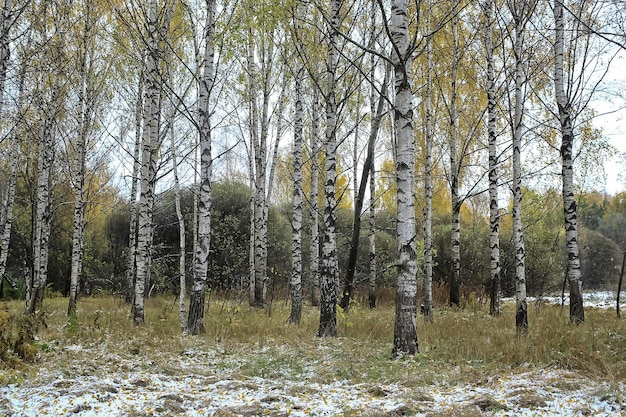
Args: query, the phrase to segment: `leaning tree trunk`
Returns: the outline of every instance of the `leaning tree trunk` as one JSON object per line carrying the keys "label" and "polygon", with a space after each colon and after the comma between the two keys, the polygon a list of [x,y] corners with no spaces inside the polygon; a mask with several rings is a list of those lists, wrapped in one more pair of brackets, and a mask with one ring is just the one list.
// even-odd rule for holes
{"label": "leaning tree trunk", "polygon": [[393,356],[412,355],[418,353],[417,325],[417,269],[415,239],[416,237],[414,203],[414,172],[415,144],[413,128],[413,111],[411,81],[411,53],[409,46],[407,12],[408,6],[406,0],[391,0],[391,39],[393,47],[392,61],[394,68],[395,94],[394,112],[396,144],[397,219],[397,239],[399,248],[397,266],[398,270],[396,286],[396,311],[395,315]]}
{"label": "leaning tree trunk", "polygon": [[356,272],[356,268],[361,225],[361,218],[366,189],[368,184],[368,176],[373,174],[374,155],[376,142],[381,121],[383,114],[388,81],[388,71],[386,71],[385,77],[376,109],[376,112],[371,115],[372,118],[370,134],[368,140],[367,155],[363,165],[363,169],[355,200],[353,227],[349,257],[346,275],[345,286],[341,302],[341,307],[345,310],[349,308],[349,304],[353,292],[354,276]]}
{"label": "leaning tree trunk", "polygon": [[292,248],[291,299],[291,312],[288,320],[290,323],[299,324],[301,319],[302,309],[302,224],[303,182],[302,165],[303,143],[303,118],[302,93],[303,69],[299,68],[296,73],[295,86],[294,143],[293,154],[294,159],[293,166],[293,179],[294,183],[293,200],[292,231]]}
{"label": "leaning tree trunk", "polygon": [[210,245],[210,233],[211,225],[210,220],[211,198],[211,175],[212,169],[210,113],[209,100],[215,76],[214,60],[213,37],[215,29],[215,0],[206,0],[207,17],[204,41],[205,45],[205,54],[203,60],[203,74],[199,82],[199,100],[198,111],[199,142],[201,159],[198,217],[198,244],[195,256],[194,271],[195,269],[194,281],[190,298],[189,314],[187,323],[189,334],[196,335],[205,333],[204,318],[204,304],[207,282],[208,260]]}
{"label": "leaning tree trunk", "polygon": [[570,321],[577,324],[584,321],[584,312],[582,294],[582,278],[580,266],[580,257],[578,241],[577,212],[574,194],[573,177],[573,156],[572,151],[574,138],[573,133],[571,109],[571,102],[565,90],[564,71],[564,21],[563,14],[564,8],[562,0],[555,0],[554,7],[554,13],[556,29],[555,36],[555,93],[561,128],[562,141],[560,150],[562,163],[562,190],[565,230],[566,234],[567,274],[570,290]]}
{"label": "leaning tree trunk", "polygon": [[516,313],[516,330],[518,335],[528,333],[528,311],[526,297],[525,262],[525,250],[521,211],[522,197],[521,148],[523,107],[522,96],[522,90],[524,79],[524,63],[522,59],[522,45],[524,26],[522,18],[518,15],[516,19],[514,49],[515,47],[515,93],[513,129],[513,235],[515,255],[515,283]]}
{"label": "leaning tree trunk", "polygon": [[[425,108],[425,166],[424,195],[425,199],[424,218],[424,302],[423,313],[428,321],[432,321],[433,317],[433,294],[432,290],[433,272],[433,250],[432,227],[432,202],[433,196],[432,177],[433,165],[432,158],[433,140],[432,117],[432,86],[433,62],[432,39],[428,38],[426,46],[427,61],[425,94],[424,102]],[[430,31],[431,13],[429,1],[427,13],[427,30]]]}
{"label": "leaning tree trunk", "polygon": [[325,149],[324,214],[324,230],[322,238],[321,263],[321,302],[319,327],[317,335],[321,337],[337,335],[336,323],[337,319],[336,310],[337,299],[338,269],[336,231],[336,207],[337,203],[335,194],[336,174],[337,139],[336,135],[337,117],[336,92],[336,75],[339,53],[338,47],[339,17],[341,2],[337,0],[330,0],[330,11],[328,23],[329,28],[328,60],[326,76],[326,126]]}
{"label": "leaning tree trunk", "polygon": [[496,81],[494,72],[493,21],[492,15],[494,3],[490,0],[485,6],[486,34],[485,38],[487,66],[487,96],[488,100],[487,115],[488,122],[487,126],[489,146],[489,188],[490,210],[490,315],[495,316],[500,315],[500,248],[499,223],[498,178],[497,166],[498,167],[496,121]]}

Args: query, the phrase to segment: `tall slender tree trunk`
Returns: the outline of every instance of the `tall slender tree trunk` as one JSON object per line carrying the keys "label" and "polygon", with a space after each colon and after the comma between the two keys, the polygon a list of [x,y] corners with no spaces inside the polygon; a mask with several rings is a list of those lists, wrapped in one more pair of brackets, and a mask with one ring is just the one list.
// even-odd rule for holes
{"label": "tall slender tree trunk", "polygon": [[[431,321],[433,317],[433,294],[432,290],[433,272],[433,250],[432,227],[432,200],[433,196],[432,185],[432,172],[433,168],[432,155],[433,142],[432,113],[432,84],[433,62],[432,39],[428,38],[426,46],[426,60],[427,64],[426,73],[426,79],[424,103],[425,109],[425,175],[424,194],[425,200],[424,219],[424,314],[427,320]],[[431,2],[429,1],[427,6],[426,19],[427,30],[430,32],[431,28]]]}
{"label": "tall slender tree trunk", "polygon": [[377,229],[376,214],[376,190],[375,161],[372,161],[369,180],[370,201],[369,214],[369,234],[368,238],[369,244],[369,264],[368,287],[368,305],[370,309],[375,309],[377,305],[377,268],[376,245],[376,233]]}
{"label": "tall slender tree trunk", "polygon": [[10,136],[11,146],[10,160],[11,166],[11,172],[5,195],[3,197],[3,204],[0,222],[0,281],[1,283],[5,274],[13,220],[13,212],[18,172],[21,160],[20,138],[22,137],[22,131],[21,122],[24,110],[25,92],[24,84],[26,75],[26,64],[24,63],[21,67],[19,75],[18,99],[15,119],[16,128],[14,133]]}
{"label": "tall slender tree trunk", "polygon": [[186,290],[186,227],[181,205],[181,201],[180,184],[178,172],[178,160],[177,156],[174,123],[174,117],[172,117],[171,126],[171,148],[172,170],[174,182],[174,187],[175,207],[179,229],[179,318],[182,332],[187,332]]}
{"label": "tall slender tree trunk", "polygon": [[148,31],[147,36],[148,40],[146,62],[146,94],[144,107],[141,163],[140,197],[139,202],[138,219],[136,265],[136,273],[133,309],[133,320],[136,325],[145,322],[144,309],[144,299],[147,281],[149,277],[153,222],[153,210],[155,195],[156,177],[159,143],[160,117],[160,96],[159,57],[157,19],[157,0],[150,0],[149,6],[147,27]]}
{"label": "tall slender tree trunk", "polygon": [[[368,238],[369,244],[369,263],[368,286],[368,305],[370,309],[375,309],[377,302],[377,290],[376,286],[377,274],[376,241],[376,161],[372,160],[370,169],[369,182],[370,201],[369,210],[369,234]],[[370,26],[371,24],[370,43],[370,47],[373,51],[376,46],[377,34],[377,2],[372,0],[371,5]],[[370,86],[369,102],[370,104],[370,114],[374,115],[376,111],[376,89],[373,83]],[[376,65],[376,58],[374,54],[370,54],[370,77],[372,81],[375,79]],[[370,131],[374,130],[374,122],[372,118],[370,120]],[[386,74],[390,73],[390,68],[387,64],[387,69]],[[385,80],[387,85],[390,80]]]}
{"label": "tall slender tree trunk", "polygon": [[[61,94],[61,77],[63,62],[64,37],[62,35],[53,41],[49,40],[51,48],[53,70],[49,74],[45,74],[41,76],[51,78],[51,90],[42,94],[40,111],[41,115],[41,123],[39,141],[37,177],[37,185],[35,221],[33,229],[33,269],[31,290],[26,301],[26,310],[28,314],[33,315],[42,302],[47,279],[49,250],[49,245],[53,195],[52,190],[53,166],[55,155],[55,142],[57,131],[57,118],[61,108],[60,98]],[[59,17],[55,24],[62,24],[63,17]]]}
{"label": "tall slender tree trunk", "polygon": [[137,239],[137,225],[138,221],[137,204],[137,196],[140,172],[141,168],[141,142],[143,134],[142,128],[143,122],[144,92],[144,81],[145,67],[142,62],[142,68],[139,74],[137,98],[135,109],[135,138],[133,158],[133,169],[131,181],[131,190],[129,202],[129,215],[130,219],[129,242],[129,253],[127,261],[126,278],[126,301],[129,302],[133,301],[134,288],[136,277]]}
{"label": "tall slender tree trunk", "polygon": [[337,203],[335,194],[336,176],[336,157],[338,144],[336,135],[337,117],[336,92],[336,74],[339,56],[338,41],[340,10],[341,4],[340,0],[331,0],[330,5],[328,25],[328,60],[326,74],[326,90],[325,94],[326,108],[325,163],[324,200],[324,229],[322,239],[320,280],[321,284],[321,296],[320,321],[317,335],[321,337],[337,335],[336,320],[337,287],[338,283],[338,269],[336,231],[336,207]]}
{"label": "tall slender tree trunk", "polygon": [[564,69],[564,6],[562,0],[554,0],[554,13],[556,29],[555,34],[555,93],[558,109],[562,140],[560,149],[562,165],[562,192],[565,228],[566,236],[567,274],[570,290],[570,321],[577,324],[584,321],[584,313],[582,293],[582,276],[580,266],[580,255],[578,241],[577,212],[573,182],[573,133],[571,109],[571,101],[565,90]]}
{"label": "tall slender tree trunk", "polygon": [[55,127],[51,114],[44,121],[41,129],[40,146],[38,157],[38,170],[35,223],[33,245],[33,271],[30,297],[27,301],[27,313],[33,315],[43,300],[43,294],[47,279],[48,261],[48,250],[50,231],[50,223],[52,196],[51,187],[51,173],[54,156],[54,143]]}
{"label": "tall slender tree trunk", "polygon": [[[251,222],[250,249],[250,256],[249,260],[250,268],[250,300],[252,307],[257,305],[256,289],[257,285],[263,286],[264,282],[257,283],[257,250],[258,232],[257,228],[258,220],[258,216],[262,217],[262,213],[257,213],[257,198],[256,183],[258,176],[256,160],[257,148],[259,145],[259,119],[257,103],[257,70],[252,31],[249,28],[248,33],[247,63],[248,69],[248,105],[250,138],[249,155],[250,187]],[[259,293],[262,294],[263,287],[261,288]]]}
{"label": "tall slender tree trunk", "polygon": [[500,248],[499,225],[498,178],[498,163],[496,125],[496,82],[494,68],[493,25],[493,11],[494,5],[493,0],[488,0],[485,6],[486,32],[485,42],[487,65],[487,96],[488,100],[487,115],[488,122],[487,126],[489,145],[489,188],[490,210],[490,314],[495,317],[500,315]]}
{"label": "tall slender tree trunk", "polygon": [[213,40],[215,28],[215,0],[206,0],[207,15],[204,42],[205,51],[202,66],[202,76],[199,83],[199,110],[198,115],[199,141],[201,157],[198,221],[198,243],[194,263],[194,281],[190,298],[189,314],[187,322],[189,333],[193,335],[205,334],[204,319],[204,308],[207,282],[208,260],[210,245],[210,233],[211,225],[210,221],[211,197],[211,176],[212,168],[210,110],[209,101],[214,81],[215,74]]}
{"label": "tall slender tree trunk", "polygon": [[462,201],[459,195],[459,184],[460,168],[461,162],[458,158],[457,143],[458,126],[457,95],[457,75],[459,64],[458,37],[458,29],[459,19],[457,15],[452,18],[452,34],[453,48],[451,82],[451,94],[449,107],[450,127],[449,137],[450,159],[451,212],[451,257],[452,267],[450,279],[450,306],[460,306],[460,271],[461,267],[460,252],[461,247],[460,236],[460,214]]}
{"label": "tall slender tree trunk", "polygon": [[68,316],[72,316],[76,314],[76,305],[82,272],[84,245],[85,215],[86,202],[84,200],[85,164],[85,151],[89,126],[88,113],[90,110],[85,100],[86,91],[86,80],[83,79],[83,90],[79,100],[82,109],[79,130],[79,136],[76,145],[76,154],[74,164],[74,218],[70,283],[69,301],[68,310]]}
{"label": "tall slender tree trunk", "polygon": [[319,153],[319,140],[320,124],[319,95],[315,86],[312,110],[313,115],[312,122],[312,132],[310,140],[311,156],[311,179],[310,201],[311,227],[310,231],[311,235],[310,250],[311,254],[310,267],[311,294],[310,295],[312,306],[319,306],[319,293],[320,281],[319,268],[320,264],[319,215],[319,207],[318,203],[319,189],[319,165],[318,161]]}
{"label": "tall slender tree trunk", "polygon": [[394,110],[396,149],[397,216],[397,229],[398,251],[396,293],[396,307],[392,356],[412,355],[418,353],[417,324],[417,269],[415,240],[416,236],[414,204],[414,174],[415,142],[413,128],[413,100],[411,86],[411,52],[409,48],[408,23],[407,16],[408,5],[406,0],[391,0],[391,39],[393,48],[392,59],[394,68],[395,96]]}
{"label": "tall slender tree trunk", "polygon": [[516,309],[516,328],[518,336],[528,332],[528,310],[526,298],[525,253],[524,237],[521,212],[522,196],[521,149],[523,109],[522,92],[524,80],[524,63],[522,58],[523,36],[525,22],[519,11],[514,11],[515,28],[514,32],[515,74],[515,92],[513,130],[513,235],[515,255],[515,287]]}
{"label": "tall slender tree trunk", "polygon": [[297,70],[295,82],[295,111],[294,118],[293,173],[294,186],[293,197],[292,234],[292,262],[291,285],[291,312],[289,318],[289,322],[296,324],[300,324],[302,309],[302,224],[303,182],[302,165],[303,143],[303,113],[302,96],[303,70],[300,66]]}
{"label": "tall slender tree trunk", "polygon": [[80,88],[78,96],[79,112],[78,135],[75,146],[75,154],[73,174],[74,200],[74,219],[72,249],[72,258],[70,278],[70,287],[68,309],[68,316],[76,316],[76,306],[83,269],[85,222],[86,203],[84,199],[85,187],[85,170],[87,141],[91,130],[93,108],[97,92],[95,91],[91,74],[91,53],[93,45],[93,29],[95,24],[91,2],[86,2],[83,6],[83,20],[85,25],[80,47],[81,51],[79,63]]}

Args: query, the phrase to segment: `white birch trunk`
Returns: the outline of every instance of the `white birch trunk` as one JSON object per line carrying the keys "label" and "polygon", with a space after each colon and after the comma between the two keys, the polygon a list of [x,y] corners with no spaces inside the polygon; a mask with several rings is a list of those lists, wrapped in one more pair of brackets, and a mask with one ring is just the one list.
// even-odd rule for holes
{"label": "white birch trunk", "polygon": [[13,0],[5,0],[2,12],[0,26],[0,112],[3,108],[4,90],[10,56],[10,30],[13,24]]}
{"label": "white birch trunk", "polygon": [[[87,39],[89,35],[85,31],[83,41],[83,56],[80,64],[81,70],[81,90],[78,97],[80,113],[78,131],[78,137],[75,146],[75,155],[73,175],[74,199],[74,218],[70,283],[69,301],[67,314],[71,317],[75,315],[80,281],[82,276],[82,264],[84,248],[85,210],[84,192],[85,174],[85,150],[90,127],[90,115],[91,111],[89,98],[87,73],[88,47]],[[84,18],[89,19],[89,15]]]}
{"label": "white birch trunk", "polygon": [[214,60],[213,37],[215,29],[215,0],[206,0],[207,14],[204,42],[205,51],[202,64],[203,72],[200,80],[199,111],[199,118],[198,122],[201,159],[198,217],[198,246],[195,254],[194,279],[190,300],[188,323],[188,332],[193,335],[205,333],[204,318],[204,304],[207,282],[208,260],[210,248],[210,237],[211,181],[212,164],[211,145],[210,104],[210,95],[214,80]]}
{"label": "white birch trunk", "polygon": [[[370,195],[369,214],[369,233],[368,237],[369,249],[368,297],[368,305],[370,309],[376,308],[377,297],[376,296],[376,278],[377,274],[376,255],[376,207],[375,160],[372,159],[369,176],[369,191]],[[369,97],[370,105],[370,130],[374,130],[374,122],[373,118],[376,111],[376,89],[371,84]],[[372,1],[371,21],[372,37],[370,47],[373,48],[375,44],[375,27],[376,19],[375,15],[377,6],[375,1]],[[375,63],[375,57],[372,53],[370,60],[370,79],[374,80],[376,66]]]}
{"label": "white birch trunk", "polygon": [[337,318],[336,313],[338,277],[337,244],[336,239],[336,207],[337,203],[335,194],[337,142],[336,134],[337,118],[336,91],[336,73],[338,64],[339,52],[337,47],[339,27],[339,15],[341,3],[339,0],[331,0],[328,21],[328,60],[326,72],[326,90],[325,94],[326,116],[325,149],[324,217],[323,215],[324,227],[322,238],[320,278],[321,293],[320,308],[320,320],[317,334],[319,337],[336,336],[337,332],[336,322]]}
{"label": "white birch trunk", "polygon": [[54,158],[54,139],[55,131],[54,122],[49,115],[44,121],[40,132],[41,132],[38,156],[38,168],[35,221],[33,235],[33,271],[30,297],[27,301],[26,313],[33,315],[42,302],[43,294],[47,279],[48,249],[50,230],[51,201],[52,197],[50,188],[52,163]]}
{"label": "white birch trunk", "polygon": [[[423,308],[426,319],[430,321],[433,317],[433,295],[432,291],[433,269],[433,250],[432,227],[432,199],[433,195],[432,186],[432,172],[433,166],[432,157],[433,139],[432,116],[432,84],[433,62],[432,39],[428,39],[426,46],[426,59],[427,63],[426,74],[425,96],[424,100],[425,112],[425,174],[424,195],[425,199],[424,218],[424,306]],[[427,30],[430,32],[431,13],[429,0],[426,18]]]}
{"label": "white birch trunk", "polygon": [[148,31],[147,37],[148,41],[146,63],[146,94],[144,106],[142,142],[140,193],[138,219],[136,265],[136,274],[133,309],[133,320],[136,325],[145,322],[144,309],[144,297],[149,276],[153,221],[153,211],[159,142],[160,94],[159,59],[157,17],[157,0],[151,0],[149,6],[147,27]]}
{"label": "white birch trunk", "polygon": [[37,185],[35,216],[35,223],[33,227],[33,270],[30,296],[26,301],[26,310],[28,314],[33,315],[42,302],[47,279],[50,232],[52,209],[52,174],[55,155],[55,140],[57,131],[56,118],[60,111],[61,106],[60,99],[60,80],[62,64],[63,36],[59,36],[54,42],[50,41],[54,61],[52,63],[53,71],[42,76],[51,78],[51,90],[49,94],[44,93],[42,99],[40,136],[39,137]]}
{"label": "white birch trunk", "polygon": [[495,316],[500,316],[500,248],[499,225],[498,173],[497,169],[499,164],[497,150],[496,121],[496,82],[494,68],[493,26],[494,22],[492,13],[494,6],[493,0],[489,0],[485,6],[486,34],[485,42],[487,65],[487,96],[488,100],[487,117],[488,121],[487,125],[489,154],[489,188],[490,210],[490,315]]}
{"label": "white birch trunk", "polygon": [[[15,120],[17,128],[15,133],[10,136],[11,146],[11,152],[10,156],[11,166],[11,172],[6,192],[4,196],[1,224],[0,243],[0,280],[2,280],[5,274],[13,220],[13,212],[18,172],[21,160],[21,155],[20,140],[22,128],[19,124],[23,116],[25,96],[25,92],[24,83],[26,74],[26,66],[24,63],[20,71],[19,87],[17,109]],[[32,284],[30,280],[26,280],[28,285]],[[26,300],[28,300],[30,291],[27,295]]]}
{"label": "white birch trunk", "polygon": [[171,148],[172,170],[174,181],[174,187],[175,207],[179,229],[179,321],[183,332],[187,332],[186,290],[186,230],[184,218],[182,211],[181,202],[180,183],[178,173],[178,161],[176,149],[176,145],[174,123],[174,117],[172,117],[171,126]]}
{"label": "white birch trunk", "polygon": [[137,196],[139,179],[141,167],[141,141],[143,134],[142,130],[143,118],[144,96],[144,79],[145,69],[143,66],[139,75],[137,99],[135,111],[135,140],[133,158],[133,168],[131,182],[131,191],[129,205],[130,228],[129,233],[129,253],[127,261],[126,280],[127,289],[126,294],[126,301],[129,302],[133,300],[134,288],[136,276],[137,238],[137,224],[138,220],[137,205]]}
{"label": "white birch trunk", "polygon": [[6,265],[11,234],[11,230],[13,221],[13,211],[18,170],[21,158],[20,145],[19,137],[13,134],[10,139],[11,141],[11,152],[10,156],[11,166],[11,172],[8,183],[6,193],[3,200],[2,223],[0,226],[1,230],[0,235],[0,280],[4,279],[4,275],[6,270]]}
{"label": "white birch trunk", "polygon": [[396,307],[392,356],[412,355],[418,353],[418,345],[416,319],[417,313],[417,271],[415,237],[416,239],[414,204],[414,172],[415,144],[413,128],[413,100],[411,88],[411,53],[409,49],[408,22],[407,17],[408,5],[406,0],[391,0],[391,38],[393,48],[392,59],[394,67],[395,95],[394,110],[396,149],[397,215],[398,260],[397,265],[398,271],[396,287]]}
{"label": "white birch trunk", "polygon": [[268,206],[272,196],[274,182],[277,163],[279,158],[280,140],[284,132],[283,116],[285,111],[285,107],[287,103],[287,99],[285,89],[287,85],[287,78],[285,75],[283,82],[283,87],[279,95],[277,109],[275,113],[276,120],[275,125],[275,139],[273,148],[271,161],[267,184],[266,203],[267,201],[266,207]]}
{"label": "white birch trunk", "polygon": [[292,261],[291,284],[291,312],[288,320],[290,323],[299,324],[301,319],[302,309],[302,224],[303,182],[302,165],[303,143],[303,112],[302,97],[303,69],[299,68],[297,71],[295,83],[295,112],[294,116],[293,175],[294,186],[293,197],[292,234]]}
{"label": "white birch trunk", "polygon": [[555,32],[555,93],[558,109],[562,140],[560,149],[562,164],[562,192],[565,228],[565,233],[567,261],[567,277],[570,288],[570,322],[578,324],[584,321],[584,312],[582,294],[582,278],[580,266],[580,255],[578,241],[577,212],[573,182],[573,133],[570,97],[566,94],[564,75],[565,70],[564,61],[564,6],[562,0],[555,0],[554,4]]}
{"label": "white birch trunk", "polygon": [[458,128],[457,93],[457,75],[459,64],[459,56],[457,35],[459,19],[456,15],[452,20],[452,36],[453,40],[451,86],[451,94],[449,107],[450,127],[449,137],[450,159],[451,212],[451,259],[452,267],[450,279],[450,306],[460,306],[460,270],[461,266],[460,251],[461,247],[460,238],[460,214],[462,202],[459,195],[459,186],[460,166],[461,162],[458,158],[457,140]]}
{"label": "white birch trunk", "polygon": [[522,55],[524,24],[523,18],[516,12],[514,33],[515,73],[515,92],[513,138],[513,235],[515,255],[515,283],[516,313],[516,328],[518,335],[525,334],[528,329],[528,311],[526,297],[525,262],[525,249],[521,209],[522,197],[521,149],[523,108],[522,91],[524,80],[524,63],[522,59]]}
{"label": "white birch trunk", "polygon": [[160,127],[162,80],[159,67],[162,62],[163,51],[161,44],[168,33],[173,13],[174,3],[165,3],[164,13],[157,15],[157,0],[150,0],[148,8],[145,89],[146,94],[144,105],[141,162],[141,175],[137,233],[136,274],[133,309],[133,317],[135,325],[145,322],[144,311],[144,298],[150,278],[152,242],[154,233],[153,214],[160,144]]}
{"label": "white birch trunk", "polygon": [[319,162],[318,164],[319,150],[320,116],[319,105],[319,96],[314,85],[313,87],[315,89],[312,110],[313,115],[312,122],[312,132],[310,140],[311,156],[311,188],[310,192],[311,236],[310,250],[311,254],[310,268],[311,272],[311,302],[312,306],[319,306],[319,288],[320,284],[319,267],[320,263],[319,232],[319,207],[318,203],[319,189]]}

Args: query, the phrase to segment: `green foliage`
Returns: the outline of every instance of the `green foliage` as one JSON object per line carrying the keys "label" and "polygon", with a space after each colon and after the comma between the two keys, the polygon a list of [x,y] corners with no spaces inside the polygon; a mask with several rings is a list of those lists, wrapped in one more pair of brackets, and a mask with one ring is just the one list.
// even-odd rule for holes
{"label": "green foliage", "polygon": [[597,231],[592,230],[582,229],[579,240],[581,255],[581,271],[585,287],[590,289],[611,288],[615,288],[617,281],[622,258],[622,253],[616,243]]}

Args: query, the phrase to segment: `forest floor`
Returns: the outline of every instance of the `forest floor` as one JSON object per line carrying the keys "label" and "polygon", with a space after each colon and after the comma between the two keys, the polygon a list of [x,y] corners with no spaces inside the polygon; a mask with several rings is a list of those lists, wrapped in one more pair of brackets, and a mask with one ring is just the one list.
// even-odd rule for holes
{"label": "forest floor", "polygon": [[[247,321],[244,316],[257,313],[242,306],[221,307],[222,327],[210,321],[207,331],[211,339],[174,335],[175,313],[168,312],[170,300],[157,306],[153,323],[138,331],[116,328],[116,318],[107,314],[106,307],[82,313],[87,318],[81,327],[68,329],[62,318],[62,310],[51,310],[46,320],[48,327],[40,331],[37,361],[33,364],[23,364],[16,370],[0,368],[0,416],[380,416],[418,415],[429,416],[626,416],[624,368],[606,359],[603,345],[615,343],[608,354],[626,355],[626,339],[623,324],[608,342],[603,341],[604,332],[599,326],[592,330],[599,346],[596,353],[573,353],[568,350],[574,339],[557,334],[579,330],[563,327],[548,329],[558,341],[561,351],[554,354],[557,360],[544,361],[530,355],[527,362],[502,355],[500,364],[486,341],[484,354],[455,352],[443,353],[445,333],[431,335],[426,329],[419,356],[394,360],[389,359],[390,347],[380,343],[377,334],[388,334],[388,324],[372,319],[365,310],[360,311],[371,336],[361,338],[350,336],[358,325],[359,311],[351,312],[352,318],[340,311],[340,328],[346,335],[330,339],[320,339],[286,324],[278,324],[281,329],[241,341],[240,333],[263,331]],[[531,334],[528,341],[513,342],[508,349],[528,343],[524,351],[546,349]],[[482,315],[462,315],[454,311],[454,323],[489,320]],[[604,310],[591,308],[587,319],[601,327]],[[270,320],[282,323],[281,309],[276,307]],[[536,318],[537,328],[542,324],[539,313]],[[467,349],[472,349],[472,340],[467,340]],[[559,310],[547,310],[548,317]],[[581,332],[571,337],[583,339]],[[309,320],[315,322],[314,309]],[[438,335],[440,345],[433,343]]]}

